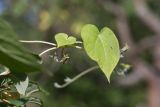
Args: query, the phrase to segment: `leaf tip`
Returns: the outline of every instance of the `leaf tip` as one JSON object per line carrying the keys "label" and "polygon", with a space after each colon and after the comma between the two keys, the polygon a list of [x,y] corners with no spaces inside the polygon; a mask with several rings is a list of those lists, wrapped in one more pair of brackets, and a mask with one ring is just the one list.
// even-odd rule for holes
{"label": "leaf tip", "polygon": [[110,85],[111,80],[110,82],[110,76],[107,76],[107,79]]}

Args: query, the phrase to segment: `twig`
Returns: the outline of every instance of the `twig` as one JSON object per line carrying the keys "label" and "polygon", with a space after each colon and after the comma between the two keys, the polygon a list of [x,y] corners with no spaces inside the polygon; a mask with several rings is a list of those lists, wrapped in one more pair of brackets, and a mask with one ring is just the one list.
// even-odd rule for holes
{"label": "twig", "polygon": [[65,82],[67,82],[61,85],[59,85],[56,81],[54,84],[55,87],[58,88],[64,88],[72,83],[86,74],[94,70],[99,68],[99,66],[94,66],[82,72],[73,78],[71,79],[68,78],[67,81],[65,78]]}

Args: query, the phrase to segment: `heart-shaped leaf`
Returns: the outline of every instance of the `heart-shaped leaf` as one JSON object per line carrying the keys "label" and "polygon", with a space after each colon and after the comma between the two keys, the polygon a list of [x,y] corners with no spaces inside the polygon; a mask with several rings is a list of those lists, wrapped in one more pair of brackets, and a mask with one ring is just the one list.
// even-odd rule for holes
{"label": "heart-shaped leaf", "polygon": [[25,93],[29,83],[29,80],[27,76],[26,79],[23,81],[18,82],[15,86],[17,90],[19,93],[19,94],[24,95],[25,95]]}
{"label": "heart-shaped leaf", "polygon": [[55,35],[55,39],[57,43],[57,47],[62,47],[68,45],[72,45],[76,43],[76,38],[71,36],[69,38],[67,34],[63,33],[59,33]]}
{"label": "heart-shaped leaf", "polygon": [[31,53],[26,49],[22,46],[22,44],[18,41],[16,33],[13,30],[8,23],[1,19],[0,20],[0,64],[4,65],[10,69],[12,73],[13,72],[31,72],[40,70],[41,67],[40,62],[40,57]]}
{"label": "heart-shaped leaf", "polygon": [[120,53],[119,44],[117,39],[113,32],[109,29],[110,28],[104,27],[100,32],[98,29],[95,25],[87,24],[82,28],[81,35],[82,38],[84,43],[84,47],[89,57],[97,62],[99,66],[106,76],[109,82],[110,80],[110,76],[113,70],[117,64],[120,58]]}

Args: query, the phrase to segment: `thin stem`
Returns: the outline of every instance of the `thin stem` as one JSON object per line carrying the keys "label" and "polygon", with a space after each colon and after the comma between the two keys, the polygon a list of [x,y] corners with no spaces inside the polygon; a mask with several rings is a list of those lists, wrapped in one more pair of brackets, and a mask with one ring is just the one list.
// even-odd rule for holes
{"label": "thin stem", "polygon": [[65,81],[67,82],[61,85],[59,85],[56,81],[54,84],[55,87],[58,88],[64,88],[72,83],[86,74],[94,70],[99,68],[99,66],[94,66],[82,72],[73,78],[71,79],[68,80],[70,81]]}
{"label": "thin stem", "polygon": [[81,49],[83,48],[79,46],[75,46],[75,48],[80,49]]}
{"label": "thin stem", "polygon": [[34,101],[28,101],[28,102],[36,104],[42,106],[42,104],[38,102]]}
{"label": "thin stem", "polygon": [[82,44],[84,42],[80,41],[76,41],[77,44]]}
{"label": "thin stem", "polygon": [[28,102],[37,104],[43,107],[43,102],[38,98],[34,97],[30,97],[30,98]]}
{"label": "thin stem", "polygon": [[39,43],[46,44],[54,46],[56,46],[56,44],[50,42],[42,41],[32,41],[20,40],[20,42],[25,43]]}
{"label": "thin stem", "polygon": [[45,50],[38,55],[41,56],[46,53],[53,50],[57,49],[57,47],[53,47],[51,48],[50,48],[46,50]]}
{"label": "thin stem", "polygon": [[41,91],[38,89],[34,89],[36,90],[33,90],[26,94],[27,97],[31,95],[33,93]]}

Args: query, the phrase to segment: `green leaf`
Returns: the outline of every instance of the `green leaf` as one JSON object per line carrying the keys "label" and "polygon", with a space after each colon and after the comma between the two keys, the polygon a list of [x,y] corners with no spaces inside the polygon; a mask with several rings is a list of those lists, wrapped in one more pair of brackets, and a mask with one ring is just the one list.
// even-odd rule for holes
{"label": "green leaf", "polygon": [[81,34],[82,40],[83,38],[84,46],[85,50],[90,58],[97,62],[99,66],[106,76],[109,82],[110,82],[110,76],[112,72],[117,64],[120,58],[120,53],[119,44],[117,39],[113,32],[109,29],[110,28],[104,27],[100,32],[98,29],[95,25],[87,24],[82,29]]}
{"label": "green leaf", "polygon": [[59,33],[55,35],[55,39],[57,43],[57,47],[60,47],[68,45],[72,45],[76,43],[76,38],[71,36],[69,38],[67,34],[63,33]]}
{"label": "green leaf", "polygon": [[10,72],[8,68],[2,65],[0,65],[0,77],[3,76],[5,76],[9,74]]}
{"label": "green leaf", "polygon": [[24,106],[27,102],[29,99],[25,98],[21,98],[23,99],[16,99],[18,100],[14,99],[10,99],[8,100],[10,105],[13,105],[11,107],[14,105],[14,106],[19,107]]}
{"label": "green leaf", "polygon": [[11,104],[18,107],[23,106],[25,103],[19,100],[10,99],[9,102]]}
{"label": "green leaf", "polygon": [[29,80],[27,76],[26,79],[23,81],[18,82],[15,86],[17,90],[19,93],[19,94],[24,95],[25,95],[25,93],[29,84]]}
{"label": "green leaf", "polygon": [[40,58],[38,55],[35,55],[30,52],[22,46],[22,45],[18,40],[16,33],[13,30],[8,23],[1,19],[0,20],[0,64],[4,65],[10,69],[12,73],[13,72],[30,72],[37,71],[41,69]]}

